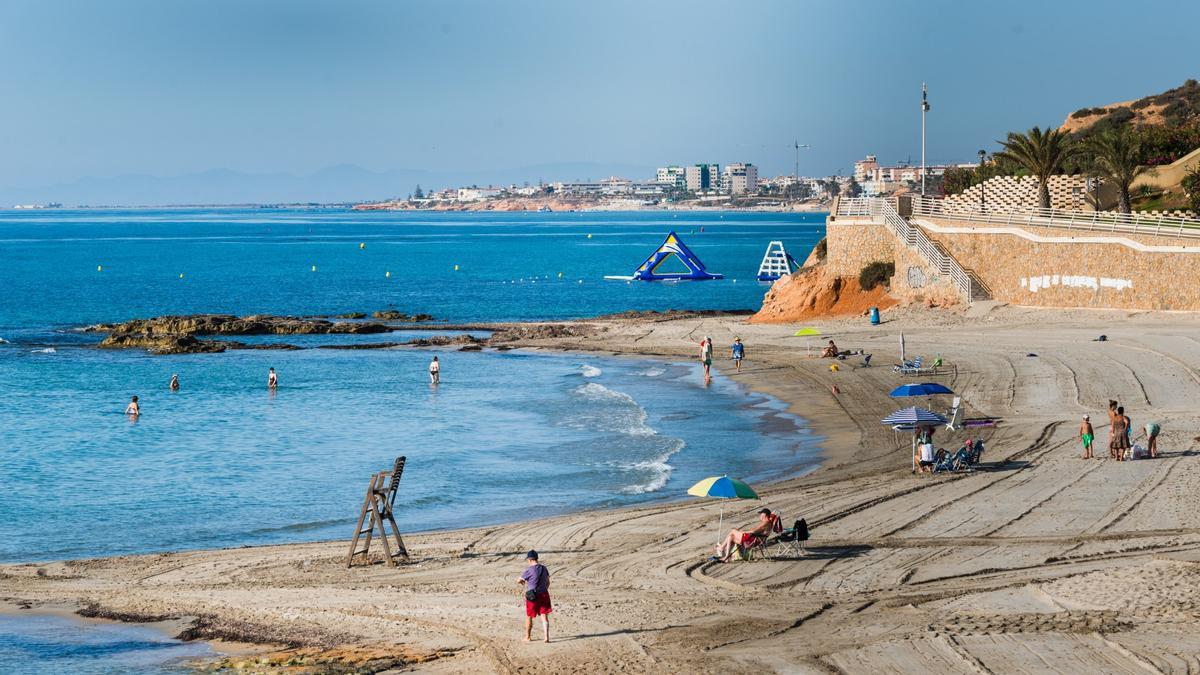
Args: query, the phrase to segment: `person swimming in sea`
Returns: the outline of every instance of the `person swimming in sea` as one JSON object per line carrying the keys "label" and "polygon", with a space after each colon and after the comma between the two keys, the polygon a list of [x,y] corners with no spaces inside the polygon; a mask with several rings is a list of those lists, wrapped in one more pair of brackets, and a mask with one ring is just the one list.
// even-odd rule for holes
{"label": "person swimming in sea", "polygon": [[173,374],[171,377],[169,386],[170,390],[174,391],[178,391],[180,388],[179,378],[177,374]]}
{"label": "person swimming in sea", "polygon": [[140,414],[140,408],[138,398],[139,397],[135,395],[130,398],[132,399],[125,410],[125,414],[133,418],[137,418]]}

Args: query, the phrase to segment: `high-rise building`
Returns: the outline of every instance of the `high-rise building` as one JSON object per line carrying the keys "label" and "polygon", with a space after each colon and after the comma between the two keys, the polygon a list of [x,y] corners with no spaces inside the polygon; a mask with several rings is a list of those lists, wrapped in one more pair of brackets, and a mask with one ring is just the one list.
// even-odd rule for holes
{"label": "high-rise building", "polygon": [[688,191],[695,193],[713,192],[720,189],[720,179],[719,168],[717,164],[696,164],[685,168],[685,186]]}
{"label": "high-rise building", "polygon": [[749,163],[734,163],[726,166],[721,178],[721,191],[733,195],[740,194],[753,193],[757,191],[758,178],[757,167]]}

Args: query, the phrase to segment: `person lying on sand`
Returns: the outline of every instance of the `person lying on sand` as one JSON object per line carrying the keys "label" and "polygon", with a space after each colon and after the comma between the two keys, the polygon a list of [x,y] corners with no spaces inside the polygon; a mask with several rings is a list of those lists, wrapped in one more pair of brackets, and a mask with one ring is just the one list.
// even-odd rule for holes
{"label": "person lying on sand", "polygon": [[744,549],[754,545],[758,540],[766,538],[770,533],[774,525],[775,517],[769,509],[764,508],[759,511],[759,524],[753,529],[746,531],[732,529],[724,541],[717,546],[716,554],[712,559],[727,563],[729,558],[736,549]]}
{"label": "person lying on sand", "polygon": [[832,339],[824,349],[821,354],[821,358],[836,358],[840,353],[836,345]]}

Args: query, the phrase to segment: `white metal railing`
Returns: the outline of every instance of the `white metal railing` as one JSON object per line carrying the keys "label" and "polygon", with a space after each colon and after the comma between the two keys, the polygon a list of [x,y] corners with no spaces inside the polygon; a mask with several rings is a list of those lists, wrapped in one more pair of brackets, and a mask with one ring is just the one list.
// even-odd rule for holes
{"label": "white metal railing", "polygon": [[911,225],[907,220],[900,216],[888,200],[880,198],[844,198],[839,200],[835,216],[849,217],[868,217],[877,222],[884,222],[908,247],[916,249],[932,268],[939,273],[948,277],[952,283],[963,295],[968,302],[974,300],[975,283],[971,275],[951,256],[947,254],[929,238],[921,228]]}
{"label": "white metal railing", "polygon": [[1010,226],[1036,226],[1076,230],[1189,238],[1200,238],[1200,220],[1138,213],[1128,214],[1097,211],[1092,212],[1032,207],[999,206],[995,207],[962,204],[938,198],[914,196],[912,200],[913,215]]}

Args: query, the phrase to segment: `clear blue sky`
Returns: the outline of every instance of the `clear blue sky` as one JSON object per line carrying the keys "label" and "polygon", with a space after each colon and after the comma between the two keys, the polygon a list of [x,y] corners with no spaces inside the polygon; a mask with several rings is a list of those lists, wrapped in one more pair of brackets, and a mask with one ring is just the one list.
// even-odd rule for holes
{"label": "clear blue sky", "polygon": [[650,168],[669,163],[752,161],[769,174],[791,172],[793,137],[815,146],[802,156],[802,174],[848,172],[855,159],[869,152],[888,162],[919,154],[918,87],[926,79],[931,93],[929,161],[973,161],[976,151],[1013,128],[1059,124],[1072,109],[1153,94],[1200,74],[1193,35],[1200,19],[1198,2],[838,2],[691,0],[676,2],[475,2],[180,0],[5,0],[0,6],[0,186],[33,185],[131,173],[167,176],[220,168],[252,172],[311,172],[330,165],[353,164],[372,169],[499,169],[557,162],[619,163]]}

